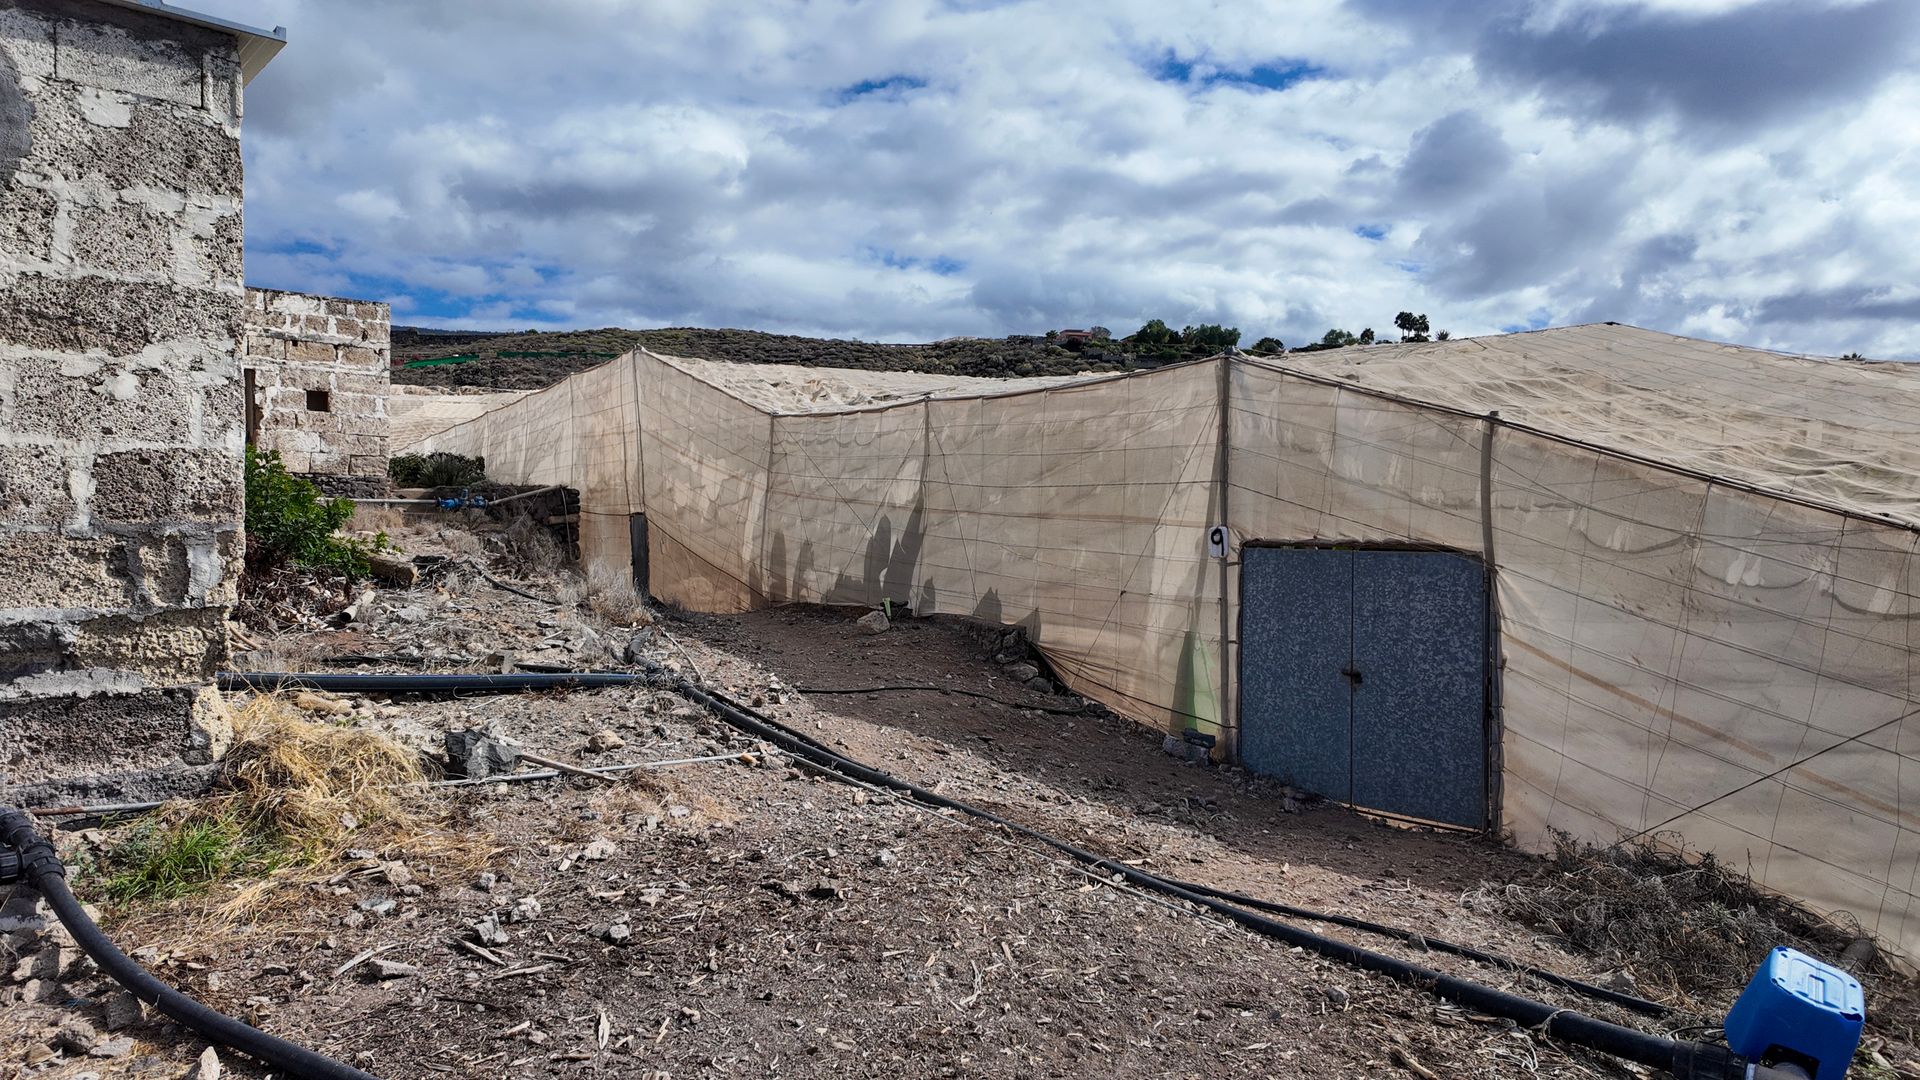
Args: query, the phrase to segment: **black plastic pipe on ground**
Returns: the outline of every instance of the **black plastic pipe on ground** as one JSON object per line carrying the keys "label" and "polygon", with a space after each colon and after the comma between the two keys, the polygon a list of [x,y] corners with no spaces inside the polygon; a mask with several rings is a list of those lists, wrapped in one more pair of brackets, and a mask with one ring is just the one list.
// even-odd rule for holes
{"label": "black plastic pipe on ground", "polygon": [[222,690],[248,689],[271,692],[286,689],[302,688],[336,692],[373,693],[398,692],[416,693],[515,692],[530,690],[596,688],[630,685],[644,680],[643,676],[630,673],[586,672],[560,673],[476,674],[290,673],[245,673],[220,672],[215,679]]}
{"label": "black plastic pipe on ground", "polygon": [[698,703],[729,724],[843,776],[904,794],[919,802],[991,822],[1143,888],[1190,903],[1262,935],[1410,985],[1473,1010],[1509,1019],[1552,1037],[1671,1073],[1686,1080],[1729,1080],[1769,1076],[1771,1070],[1755,1068],[1723,1046],[1673,1040],[1566,1009],[1305,930],[1088,851],[988,811],[942,795],[846,757],[815,740],[708,689],[648,663],[646,673],[582,673],[574,684],[551,682],[563,675],[382,675],[282,673],[222,673],[222,687],[264,689],[299,686],[332,691],[443,692],[548,688],[557,685],[600,686],[642,683],[668,689]]}
{"label": "black plastic pipe on ground", "polygon": [[0,840],[16,855],[21,875],[45,900],[79,947],[107,974],[143,1002],[214,1043],[254,1058],[299,1080],[378,1080],[371,1074],[279,1038],[216,1011],[162,983],[114,945],[88,915],[67,886],[66,872],[51,844],[39,835],[25,812],[11,808],[0,808]]}

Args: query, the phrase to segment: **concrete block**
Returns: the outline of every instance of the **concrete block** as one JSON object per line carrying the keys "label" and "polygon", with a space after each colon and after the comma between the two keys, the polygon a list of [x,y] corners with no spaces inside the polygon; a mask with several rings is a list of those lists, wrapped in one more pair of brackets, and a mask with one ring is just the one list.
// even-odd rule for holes
{"label": "concrete block", "polygon": [[117,615],[83,621],[71,628],[65,659],[67,666],[90,669],[102,669],[134,673],[153,685],[177,685],[209,679],[229,659],[224,613],[216,607],[159,612],[143,616]]}
{"label": "concrete block", "polygon": [[287,342],[286,353],[289,362],[325,365],[333,365],[336,361],[335,346],[318,342],[297,340]]}
{"label": "concrete block", "polygon": [[125,92],[198,108],[203,106],[201,58],[202,48],[130,27],[104,25],[89,19],[73,19],[61,24],[55,55],[55,76],[86,86]]}
{"label": "concrete block", "polygon": [[339,358],[342,365],[372,373],[385,373],[389,363],[386,354],[377,349],[359,346],[345,345],[339,347]]}
{"label": "concrete block", "polygon": [[325,298],[311,295],[273,290],[261,290],[265,298],[267,311],[275,314],[296,316],[315,315],[326,315]]}
{"label": "concrete block", "polygon": [[69,538],[54,532],[17,532],[0,535],[0,609],[86,608],[100,610],[126,609],[134,594],[133,579],[129,569],[132,544],[119,537]]}
{"label": "concrete block", "polygon": [[54,71],[55,41],[54,20],[44,14],[9,6],[0,8],[0,52],[5,54],[19,75],[43,80],[51,78]]}
{"label": "concrete block", "polygon": [[24,784],[185,764],[196,748],[195,725],[196,692],[180,688],[129,694],[99,695],[87,697],[57,696],[33,700],[0,702],[0,765],[13,783]]}
{"label": "concrete block", "polygon": [[95,521],[122,523],[151,522],[188,522],[236,525],[245,517],[241,461],[221,450],[172,449],[128,451],[97,455],[92,466],[93,493],[88,506]]}
{"label": "concrete block", "polygon": [[54,221],[58,207],[58,199],[48,191],[16,184],[0,188],[0,257],[34,263],[47,261],[51,256]]}
{"label": "concrete block", "polygon": [[246,356],[264,360],[279,361],[285,358],[285,339],[263,332],[255,332],[247,335]]}
{"label": "concrete block", "polygon": [[136,100],[123,127],[104,126],[88,116],[77,93],[38,95],[30,128],[33,149],[25,164],[56,177],[76,181],[90,178],[114,191],[140,188],[237,198],[242,196],[242,168],[239,140],[202,115],[181,111],[177,106]]}
{"label": "concrete block", "polygon": [[193,389],[183,380],[164,372],[138,371],[114,365],[88,365],[85,374],[66,374],[58,357],[0,362],[11,371],[14,386],[11,428],[16,434],[65,440],[110,440],[187,444],[190,438]]}
{"label": "concrete block", "polygon": [[15,525],[60,525],[72,518],[78,507],[74,495],[74,472],[65,454],[56,448],[40,446],[0,446],[0,527]]}
{"label": "concrete block", "polygon": [[206,87],[204,105],[210,116],[224,127],[237,135],[243,118],[243,94],[240,65],[237,57],[211,51],[203,57],[203,64],[206,74]]}
{"label": "concrete block", "polygon": [[188,239],[185,264],[179,267],[179,278],[185,281],[211,281],[231,286],[241,282],[243,274],[243,219],[239,212],[219,214],[192,213],[188,215]]}
{"label": "concrete block", "polygon": [[231,355],[240,327],[240,302],[237,294],[165,284],[116,282],[97,278],[60,278],[29,272],[0,288],[0,340],[33,348],[74,352],[97,349],[119,357],[135,353],[154,343],[189,338],[226,344],[216,350]]}
{"label": "concrete block", "polygon": [[72,227],[68,255],[77,270],[154,277],[170,280],[175,276],[174,235],[179,219],[139,205],[114,202],[103,206],[74,206],[70,212]]}
{"label": "concrete block", "polygon": [[74,627],[64,622],[41,619],[0,622],[0,685],[9,684],[22,676],[69,666]]}
{"label": "concrete block", "polygon": [[134,589],[133,609],[142,610],[185,606],[193,597],[193,570],[186,541],[178,535],[145,536],[129,546],[129,563]]}

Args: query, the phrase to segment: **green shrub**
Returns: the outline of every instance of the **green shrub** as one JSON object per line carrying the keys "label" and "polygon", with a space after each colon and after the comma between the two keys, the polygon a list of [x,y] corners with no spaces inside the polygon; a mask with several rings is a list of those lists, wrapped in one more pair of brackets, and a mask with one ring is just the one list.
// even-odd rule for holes
{"label": "green shrub", "polygon": [[245,461],[247,567],[249,574],[285,562],[344,574],[351,578],[364,577],[369,571],[367,555],[386,546],[384,533],[370,545],[336,535],[354,514],[354,502],[344,498],[327,499],[313,484],[288,473],[277,452],[259,453],[249,446]]}
{"label": "green shrub", "polygon": [[485,463],[483,457],[469,457],[447,452],[437,452],[428,454],[405,454],[391,459],[388,468],[390,480],[403,487],[467,487],[485,482]]}

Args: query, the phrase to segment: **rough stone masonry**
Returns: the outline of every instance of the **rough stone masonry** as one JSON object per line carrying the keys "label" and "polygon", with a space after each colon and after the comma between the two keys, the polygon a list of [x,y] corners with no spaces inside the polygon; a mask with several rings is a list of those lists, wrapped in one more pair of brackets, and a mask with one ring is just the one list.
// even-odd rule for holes
{"label": "rough stone masonry", "polygon": [[272,290],[247,289],[243,364],[249,392],[248,440],[261,449],[279,452],[288,471],[305,477],[330,494],[373,497],[386,492],[389,433],[386,400],[390,387],[390,312],[387,304]]}
{"label": "rough stone masonry", "polygon": [[241,38],[236,34],[93,0],[0,0],[0,785],[17,784],[14,801],[87,793],[79,778],[142,773],[210,759],[229,735],[208,679],[227,656],[226,620],[235,596],[241,550],[243,405],[237,352],[246,296],[242,285]]}

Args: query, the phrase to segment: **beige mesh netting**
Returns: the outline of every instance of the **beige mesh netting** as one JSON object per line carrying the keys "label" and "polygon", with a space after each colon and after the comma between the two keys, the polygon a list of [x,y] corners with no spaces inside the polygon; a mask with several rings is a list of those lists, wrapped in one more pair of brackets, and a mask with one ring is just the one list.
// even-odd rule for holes
{"label": "beige mesh netting", "polygon": [[1920,375],[1907,367],[1803,359],[1605,325],[1467,341],[1289,355],[1282,364],[1226,358],[1121,377],[1002,381],[737,366],[635,353],[423,440],[416,448],[485,454],[494,479],[579,487],[586,559],[628,565],[628,514],[646,513],[654,592],[697,609],[732,612],[781,601],[880,604],[1024,624],[1071,688],[1168,731],[1194,726],[1233,742],[1232,657],[1221,655],[1222,627],[1238,620],[1236,562],[1207,557],[1207,526],[1225,518],[1236,540],[1418,543],[1489,556],[1495,567],[1502,687],[1494,740],[1497,822],[1523,846],[1540,849],[1560,830],[1593,842],[1664,831],[1751,870],[1758,881],[1830,912],[1846,912],[1901,949],[1920,942],[1913,914],[1920,835],[1904,801],[1903,774],[1920,686],[1914,659]]}

